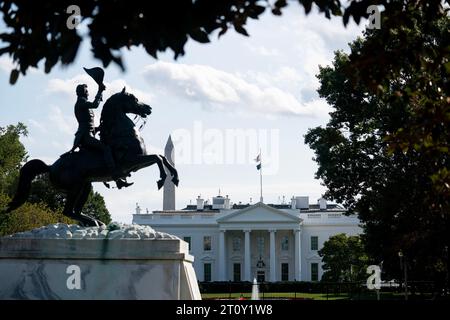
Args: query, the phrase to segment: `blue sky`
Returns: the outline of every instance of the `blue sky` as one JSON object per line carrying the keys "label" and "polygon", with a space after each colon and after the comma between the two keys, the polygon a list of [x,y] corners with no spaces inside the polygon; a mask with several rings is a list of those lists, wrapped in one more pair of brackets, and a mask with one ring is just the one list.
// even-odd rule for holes
{"label": "blue sky", "polygon": [[[314,12],[306,17],[301,6],[293,5],[280,18],[267,13],[258,21],[251,20],[247,25],[249,39],[230,30],[218,40],[215,33],[210,44],[199,44],[190,40],[186,46],[186,55],[175,61],[170,51],[160,55],[157,61],[140,48],[123,51],[127,69],[124,74],[113,64],[105,70],[106,98],[123,87],[152,106],[153,112],[141,132],[150,153],[161,153],[168,137],[172,133],[176,150],[175,161],[181,180],[176,196],[178,208],[182,208],[199,195],[206,199],[216,196],[220,187],[222,195],[229,195],[232,201],[245,203],[259,199],[259,175],[253,160],[261,147],[263,166],[263,195],[266,203],[277,203],[284,195],[287,201],[291,196],[308,195],[314,203],[326,189],[313,177],[318,165],[312,160],[314,153],[303,143],[303,136],[309,128],[327,124],[330,107],[316,94],[318,66],[330,64],[335,50],[342,49],[348,52],[348,43],[361,34],[364,25],[351,24],[345,28],[339,18],[328,20]],[[76,83],[87,82],[93,99],[97,87],[84,73],[82,67],[100,66],[100,62],[93,59],[89,50],[89,42],[85,41],[74,64],[68,67],[56,66],[50,74],[45,74],[40,70],[33,70],[11,87],[8,82],[9,72],[14,64],[5,56],[0,57],[0,126],[22,122],[28,126],[30,136],[22,140],[28,150],[30,159],[39,158],[50,164],[61,154],[70,149],[77,126],[73,113]],[[162,206],[162,190],[156,190],[157,167],[149,167],[135,173],[128,179],[136,184],[124,190],[107,189],[100,183],[94,185],[95,190],[103,195],[114,220],[130,223],[136,202],[144,209],[159,210]]]}

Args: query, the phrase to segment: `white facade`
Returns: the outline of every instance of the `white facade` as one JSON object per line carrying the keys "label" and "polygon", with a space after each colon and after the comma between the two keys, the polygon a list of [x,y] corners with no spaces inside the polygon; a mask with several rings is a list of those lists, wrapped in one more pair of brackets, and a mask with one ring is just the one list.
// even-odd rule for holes
{"label": "white facade", "polygon": [[221,199],[225,200],[223,206],[205,205],[202,199],[198,199],[196,206],[189,206],[183,210],[154,211],[149,214],[133,214],[133,224],[149,225],[158,231],[170,233],[190,242],[190,252],[195,257],[194,266],[199,281],[250,281],[254,278],[265,281],[319,281],[322,275],[321,260],[318,254],[324,243],[330,236],[340,233],[355,235],[362,233],[357,216],[344,216],[345,210],[337,205],[327,205],[323,199],[319,199],[318,205],[311,205],[305,209],[304,201],[306,197],[300,197],[303,205],[296,205],[294,199],[291,205],[268,205],[261,202],[251,205],[230,205],[229,199],[218,196],[213,199],[213,203],[221,203]]}

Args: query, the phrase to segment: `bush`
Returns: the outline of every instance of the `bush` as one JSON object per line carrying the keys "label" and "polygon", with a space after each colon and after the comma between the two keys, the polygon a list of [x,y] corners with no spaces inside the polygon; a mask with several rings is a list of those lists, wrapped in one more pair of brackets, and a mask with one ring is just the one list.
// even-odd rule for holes
{"label": "bush", "polygon": [[26,231],[46,225],[60,222],[70,224],[76,223],[75,221],[65,216],[61,213],[50,210],[45,204],[41,203],[32,204],[27,203],[9,213],[5,213],[6,207],[10,200],[10,198],[4,194],[0,194],[0,236],[8,235],[20,232]]}

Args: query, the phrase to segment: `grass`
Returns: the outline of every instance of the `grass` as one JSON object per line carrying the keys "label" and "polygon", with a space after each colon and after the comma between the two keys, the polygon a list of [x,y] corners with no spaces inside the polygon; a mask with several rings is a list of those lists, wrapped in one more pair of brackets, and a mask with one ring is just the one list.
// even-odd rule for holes
{"label": "grass", "polygon": [[[365,292],[358,295],[357,293],[353,294],[353,299],[350,299],[350,296],[346,293],[342,293],[338,294],[330,293],[329,292],[328,297],[326,293],[296,293],[290,292],[286,293],[282,292],[270,292],[265,294],[260,293],[260,299],[270,300],[273,299],[286,299],[309,300],[377,300],[376,292]],[[242,296],[243,298],[247,300],[251,298],[251,293],[203,293],[201,298],[206,300],[211,299],[229,299],[233,300],[238,299]],[[380,300],[404,300],[404,297],[403,293],[382,292],[380,295]]]}
{"label": "grass", "polygon": [[[306,293],[281,293],[278,292],[274,293],[268,293],[260,294],[260,299],[288,299],[311,300],[327,300],[326,294]],[[201,295],[203,299],[238,299],[241,297],[241,293],[213,293],[207,294],[209,293],[205,293]],[[329,300],[345,299],[349,297],[346,295],[331,295],[331,293],[328,297]],[[243,293],[242,295],[244,299],[251,299],[251,293]]]}

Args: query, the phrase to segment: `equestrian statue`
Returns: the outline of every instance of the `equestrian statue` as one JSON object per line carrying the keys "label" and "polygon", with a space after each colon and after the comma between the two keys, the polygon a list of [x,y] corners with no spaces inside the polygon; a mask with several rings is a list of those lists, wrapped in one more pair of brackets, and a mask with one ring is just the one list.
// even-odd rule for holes
{"label": "equestrian statue", "polygon": [[[58,160],[51,165],[45,164],[42,160],[36,159],[27,162],[20,170],[18,188],[14,197],[8,206],[8,212],[17,208],[25,202],[29,195],[32,181],[38,175],[48,173],[50,181],[55,187],[66,192],[66,198],[63,214],[78,221],[82,226],[97,226],[103,223],[81,212],[92,189],[92,182],[102,182],[109,188],[108,181],[115,181],[118,189],[130,186],[126,179],[131,173],[157,163],[159,170],[160,178],[157,182],[158,190],[163,186],[167,176],[165,168],[170,173],[172,182],[177,186],[179,182],[177,170],[163,155],[147,154],[144,142],[135,128],[135,124],[126,114],[133,114],[144,119],[151,114],[151,107],[141,102],[132,94],[126,92],[125,87],[121,92],[114,94],[104,103],[101,115],[99,128],[94,126],[94,114],[92,110],[99,107],[105,87],[103,83],[104,73],[103,69],[98,67],[84,70],[98,83],[98,91],[93,102],[88,102],[88,94],[87,85],[81,84],[76,87],[77,101],[74,108],[75,116],[78,122],[78,129],[75,135],[74,144],[71,150],[60,156]],[[100,133],[100,140],[95,138],[96,133]]]}

